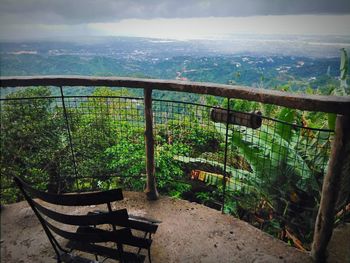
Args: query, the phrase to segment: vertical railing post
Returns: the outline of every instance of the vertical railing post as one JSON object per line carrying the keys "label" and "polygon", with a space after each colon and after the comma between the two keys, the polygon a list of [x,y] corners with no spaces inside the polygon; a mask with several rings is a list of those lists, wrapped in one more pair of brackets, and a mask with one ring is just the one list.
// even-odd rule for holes
{"label": "vertical railing post", "polygon": [[147,179],[145,192],[148,199],[151,200],[157,200],[159,196],[156,186],[155,173],[154,145],[153,126],[153,122],[152,99],[152,89],[148,88],[144,88],[144,105],[145,111],[144,109],[145,119],[145,137],[146,159],[146,167]]}
{"label": "vertical railing post", "polygon": [[337,201],[343,167],[348,157],[345,157],[346,147],[350,147],[350,116],[338,115],[336,121],[335,136],[332,143],[331,154],[328,169],[323,181],[322,191],[319,209],[315,224],[311,255],[315,262],[325,262],[327,254],[326,251],[328,243],[332,235],[334,222],[335,206]]}
{"label": "vertical railing post", "polygon": [[226,189],[227,168],[227,161],[228,143],[228,134],[229,128],[230,110],[230,98],[228,98],[227,100],[228,106],[227,104],[227,109],[226,126],[225,141],[224,160],[224,167],[223,186],[223,198],[222,211],[220,212],[224,213]]}
{"label": "vertical railing post", "polygon": [[73,165],[74,169],[75,177],[76,182],[77,190],[79,190],[78,178],[77,167],[75,157],[72,140],[71,132],[69,123],[68,116],[65,104],[64,95],[62,86],[60,86],[61,97],[62,103],[63,112],[65,119],[66,126],[67,130],[70,147],[72,158]]}

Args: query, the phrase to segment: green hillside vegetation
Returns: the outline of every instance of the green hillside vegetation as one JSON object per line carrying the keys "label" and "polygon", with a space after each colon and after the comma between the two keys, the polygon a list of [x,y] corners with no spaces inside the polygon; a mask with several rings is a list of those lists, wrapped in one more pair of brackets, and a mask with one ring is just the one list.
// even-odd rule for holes
{"label": "green hillside vegetation", "polygon": [[[69,54],[65,55],[21,54],[1,54],[1,76],[28,75],[78,75],[101,76],[118,76],[167,79],[181,79],[193,81],[254,86],[265,88],[274,88],[280,86],[287,85],[291,90],[304,92],[307,88],[316,89],[325,88],[324,92],[335,86],[339,85],[339,69],[339,58],[333,58],[282,57],[278,56],[264,57],[236,56],[230,55],[204,56],[183,56],[151,58],[143,57],[115,56],[89,56]],[[91,90],[81,90],[80,95],[91,95]]]}

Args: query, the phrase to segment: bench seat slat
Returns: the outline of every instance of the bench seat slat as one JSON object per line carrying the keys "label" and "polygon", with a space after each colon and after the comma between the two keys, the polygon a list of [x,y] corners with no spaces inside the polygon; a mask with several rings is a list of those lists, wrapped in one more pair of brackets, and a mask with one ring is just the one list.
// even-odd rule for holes
{"label": "bench seat slat", "polygon": [[77,231],[77,233],[81,233],[94,235],[99,236],[99,235],[103,236],[107,233],[112,233],[119,237],[118,238],[117,240],[109,240],[119,243],[136,247],[140,248],[149,249],[153,240],[145,238],[133,236],[130,229],[124,228],[124,229],[129,231],[122,232],[122,238],[121,235],[118,231],[121,231],[119,230],[115,230],[119,233],[116,233],[101,229],[97,228],[89,227],[79,227]]}
{"label": "bench seat slat", "polygon": [[[117,249],[98,245],[89,243],[84,243],[72,241],[69,241],[66,245],[66,247],[70,249],[79,250],[84,252],[93,254],[95,253],[103,257],[106,257],[111,258],[116,260],[120,260],[120,257],[118,252]],[[123,259],[127,262],[134,262],[141,263],[145,261],[145,257],[144,255],[127,252],[123,251]]]}
{"label": "bench seat slat", "polygon": [[[156,221],[152,219],[148,219],[144,217],[139,217],[131,215],[128,216],[128,221],[127,225],[119,224],[121,223],[115,222],[112,224],[116,225],[121,226],[127,226],[133,229],[145,232],[154,234],[157,231],[160,221]],[[88,215],[99,214],[105,214],[109,212],[99,210],[95,210],[88,213]]]}
{"label": "bench seat slat", "polygon": [[[130,229],[125,228],[114,231],[116,232],[107,231],[96,233],[96,231],[85,231],[69,232],[61,229],[47,222],[46,221],[46,225],[54,232],[58,235],[66,239],[71,240],[85,242],[97,243],[102,242],[114,242],[123,243],[123,240],[128,238],[127,237],[132,234],[131,233]],[[78,228],[78,230],[84,228],[90,228],[88,227],[80,227],[82,228]]]}
{"label": "bench seat slat", "polygon": [[110,242],[114,242],[118,243],[146,249],[150,248],[152,240],[144,238],[141,238],[133,236],[130,229],[126,228],[119,229],[114,231],[109,231],[91,227],[79,227],[76,232],[69,232],[61,229],[47,222],[48,227],[57,234],[66,239],[76,241],[87,242],[91,243]]}
{"label": "bench seat slat", "polygon": [[143,231],[148,233],[152,233],[152,234],[156,233],[157,229],[158,229],[158,225],[156,224],[151,223],[137,220],[132,218],[129,218],[129,224],[130,228],[137,230]]}

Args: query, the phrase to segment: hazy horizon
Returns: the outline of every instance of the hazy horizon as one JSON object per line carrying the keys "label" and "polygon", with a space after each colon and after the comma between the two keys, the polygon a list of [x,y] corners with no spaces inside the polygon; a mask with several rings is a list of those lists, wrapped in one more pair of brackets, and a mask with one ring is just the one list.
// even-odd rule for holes
{"label": "hazy horizon", "polygon": [[350,15],[288,15],[286,16],[265,16],[243,17],[226,17],[222,18],[214,17],[203,18],[149,19],[127,19],[116,22],[104,23],[92,23],[73,25],[47,25],[43,24],[27,25],[11,25],[7,27],[0,25],[0,40],[5,41],[20,41],[62,38],[70,39],[74,37],[138,37],[162,39],[185,40],[203,39],[212,40],[225,40],[245,36],[350,36]]}
{"label": "hazy horizon", "polygon": [[79,0],[72,2],[68,0],[57,1],[51,0],[0,0],[1,5],[0,14],[0,41],[19,41],[49,39],[70,39],[79,37],[114,36],[185,40],[200,39],[229,39],[238,35],[255,35],[259,36],[270,35],[299,35],[308,36],[312,35],[325,36],[350,36],[350,1],[346,0],[308,0],[281,1],[267,0],[208,0],[204,1],[196,0],[183,0],[149,1],[105,0],[101,1]]}

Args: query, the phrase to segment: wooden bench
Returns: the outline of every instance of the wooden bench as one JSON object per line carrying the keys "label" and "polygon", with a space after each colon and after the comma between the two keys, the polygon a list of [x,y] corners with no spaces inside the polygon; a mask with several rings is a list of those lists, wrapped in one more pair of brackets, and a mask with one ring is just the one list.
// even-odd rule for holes
{"label": "wooden bench", "polygon": [[[18,177],[15,177],[14,180],[39,220],[57,256],[57,262],[74,262],[75,258],[79,262],[87,262],[78,257],[73,255],[71,251],[78,250],[95,255],[96,262],[99,256],[113,259],[123,262],[144,262],[145,256],[139,253],[143,249],[147,249],[149,260],[151,263],[151,257],[150,252],[152,241],[152,236],[157,230],[160,221],[152,220],[145,218],[129,216],[126,209],[112,210],[111,202],[122,200],[123,196],[121,189],[110,190],[101,192],[65,194],[55,194],[49,193],[35,189]],[[102,204],[107,204],[107,211],[91,211],[83,215],[72,215],[59,212],[59,206],[80,206],[91,207]],[[141,237],[135,236],[131,230],[138,230],[144,233]],[[62,237],[68,241],[65,245],[57,240],[57,235]],[[125,251],[125,244],[129,247],[134,247],[137,252]],[[73,232],[66,230],[68,225],[74,228]],[[111,242],[115,244],[111,248]]]}

